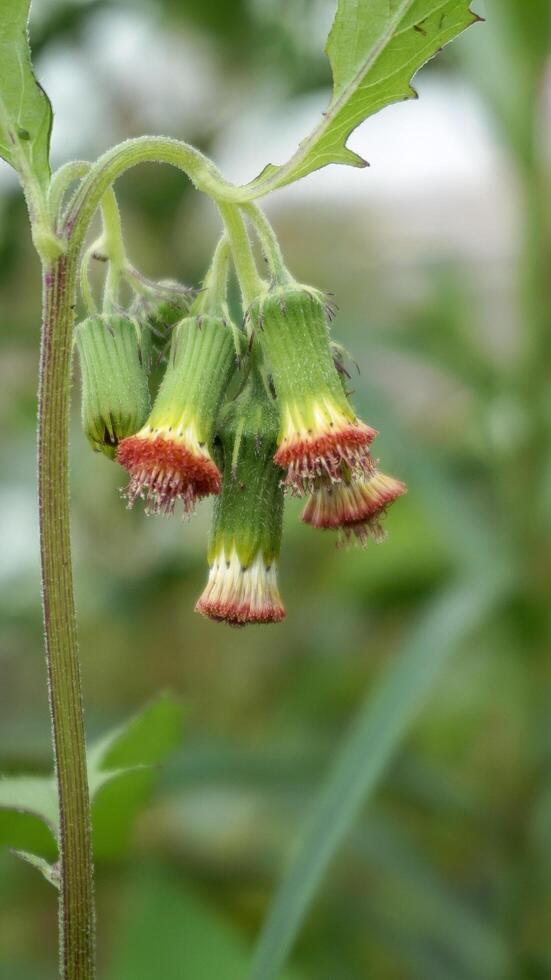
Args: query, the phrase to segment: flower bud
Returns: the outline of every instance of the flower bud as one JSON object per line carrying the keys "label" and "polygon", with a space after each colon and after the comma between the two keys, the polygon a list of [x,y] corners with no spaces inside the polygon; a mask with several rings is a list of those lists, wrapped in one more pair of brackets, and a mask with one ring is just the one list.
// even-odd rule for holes
{"label": "flower bud", "polygon": [[213,316],[202,315],[185,318],[174,328],[167,368],[148,420],[137,434],[122,441],[118,449],[117,459],[131,476],[126,496],[130,507],[139,498],[145,499],[147,512],[172,514],[177,499],[182,500],[185,512],[189,513],[198,499],[220,491],[220,473],[211,455],[212,444],[218,413],[235,364],[235,351],[231,329],[226,320]]}
{"label": "flower bud", "polygon": [[89,317],[78,325],[75,331],[75,341],[78,352],[82,384],[82,423],[84,431],[93,449],[115,459],[118,442],[136,432],[143,424],[149,411],[150,403],[147,374],[144,362],[144,335],[136,321],[120,315],[101,315]]}
{"label": "flower bud", "polygon": [[191,288],[187,287],[176,281],[166,279],[154,283],[147,280],[148,290],[145,294],[138,295],[133,306],[137,316],[147,322],[154,334],[161,339],[165,337],[170,329],[187,314],[194,292]]}
{"label": "flower bud", "polygon": [[280,426],[275,462],[286,470],[284,481],[287,487],[299,495],[312,490],[317,480],[323,476],[334,483],[342,480],[342,463],[354,474],[368,473],[372,467],[368,448],[377,432],[358,419],[347,397],[335,366],[330,345],[325,304],[318,292],[295,284],[269,293],[253,304],[250,315],[268,359],[277,396],[280,416]]}
{"label": "flower bud", "polygon": [[273,461],[278,425],[277,415],[272,401],[265,391],[261,379],[255,376],[224,414],[220,429],[223,476],[221,493],[215,502],[208,556],[210,571],[207,584],[196,606],[196,611],[214,620],[236,625],[279,622],[286,617],[277,585],[277,569],[282,531],[283,493],[280,484],[282,473]]}
{"label": "flower bud", "polygon": [[317,528],[337,530],[341,532],[341,540],[346,542],[354,538],[361,544],[366,544],[370,537],[380,541],[383,534],[380,522],[390,505],[400,496],[406,493],[407,489],[404,483],[379,471],[374,471],[372,475],[367,477],[351,478],[350,473],[339,483],[321,482],[311,495],[302,514],[303,521]]}

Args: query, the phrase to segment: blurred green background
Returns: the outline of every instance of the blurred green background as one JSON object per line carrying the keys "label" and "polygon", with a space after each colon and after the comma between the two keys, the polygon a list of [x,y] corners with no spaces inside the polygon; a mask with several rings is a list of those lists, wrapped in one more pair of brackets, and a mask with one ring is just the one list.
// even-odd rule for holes
{"label": "blurred green background", "polygon": [[[106,800],[96,842],[101,977],[110,980],[238,978],[320,781],[354,714],[427,622],[425,660],[443,661],[434,686],[385,770],[379,788],[332,864],[292,956],[294,980],[539,980],[551,976],[551,453],[551,229],[549,175],[551,140],[550,8],[547,0],[476,0],[474,7],[487,18],[444,51],[417,79],[420,101],[390,108],[358,129],[351,145],[372,162],[367,172],[331,167],[265,202],[296,278],[335,292],[340,311],[334,333],[352,350],[362,373],[353,381],[357,406],[378,430],[382,466],[410,485],[387,519],[388,541],[363,551],[338,551],[330,537],[299,524],[297,504],[287,507],[280,580],[289,618],[283,626],[233,631],[195,616],[193,606],[206,578],[207,503],[189,525],[126,512],[118,496],[124,477],[116,465],[90,453],[80,431],[76,391],[72,437],[74,557],[88,728],[91,738],[131,715],[160,691],[170,690],[184,703],[184,734],[134,821],[125,819],[144,787]],[[41,0],[33,12],[32,35],[36,69],[55,106],[54,164],[76,156],[92,159],[116,140],[148,131],[180,136],[209,152],[231,180],[246,181],[269,160],[283,161],[328,102],[329,70],[322,48],[335,5],[325,0]],[[50,752],[39,589],[35,480],[35,437],[40,285],[23,202],[12,173],[0,165],[0,772],[48,772]],[[146,275],[199,281],[218,233],[216,211],[174,171],[140,167],[118,186],[130,256]],[[4,980],[54,980],[57,947],[55,899],[52,887],[3,848],[0,854],[0,977]],[[481,591],[497,577],[504,582],[480,615],[448,624],[441,598],[465,581]],[[19,830],[4,814],[0,841],[20,847]]]}

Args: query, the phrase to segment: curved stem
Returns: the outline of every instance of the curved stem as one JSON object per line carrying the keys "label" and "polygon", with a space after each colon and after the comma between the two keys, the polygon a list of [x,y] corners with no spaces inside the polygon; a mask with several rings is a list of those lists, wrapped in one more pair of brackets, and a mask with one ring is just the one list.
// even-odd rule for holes
{"label": "curved stem", "polygon": [[52,176],[48,192],[48,207],[51,218],[54,223],[57,222],[63,199],[64,196],[70,185],[75,181],[83,178],[90,170],[92,166],[91,162],[80,160],[70,161],[61,166]]}
{"label": "curved stem", "polygon": [[100,204],[103,224],[102,249],[107,257],[109,263],[105,285],[105,300],[104,305],[106,309],[111,309],[117,302],[121,275],[128,265],[118,204],[113,188],[109,187],[103,196]]}
{"label": "curved stem", "polygon": [[112,265],[121,270],[126,264],[127,260],[123,237],[121,219],[117,200],[113,188],[109,187],[101,201],[101,208],[103,224],[103,250]]}
{"label": "curved stem", "polygon": [[225,305],[227,297],[227,289],[228,267],[230,255],[230,250],[227,236],[223,234],[216,247],[208,270],[203,281],[203,287],[192,305],[190,313],[205,314],[211,313],[216,316]]}
{"label": "curved stem", "polygon": [[97,312],[97,307],[92,290],[89,277],[89,265],[95,250],[100,242],[96,241],[89,246],[85,251],[81,260],[79,274],[79,284],[81,297],[88,313],[93,314]]}
{"label": "curved stem", "polygon": [[263,289],[263,281],[258,274],[245,224],[239,208],[234,205],[218,201],[218,207],[224,223],[243,299],[244,308],[247,309],[250,304]]}
{"label": "curved stem", "polygon": [[176,167],[187,174],[195,187],[215,199],[234,199],[237,189],[224,180],[212,162],[195,148],[180,141],[164,137],[141,137],[123,142],[100,157],[82,182],[70,205],[65,224],[65,232],[79,248],[90,222],[106,191],[124,172],[139,164],[147,162],[165,163]]}
{"label": "curved stem", "polygon": [[259,206],[253,203],[242,204],[242,210],[250,220],[254,227],[260,241],[262,249],[267,261],[274,280],[277,284],[281,285],[291,282],[293,278],[287,269],[277,237],[268,219]]}
{"label": "curved stem", "polygon": [[38,441],[38,480],[43,607],[49,695],[59,807],[60,897],[59,909],[61,974],[64,980],[93,980],[95,928],[90,818],[83,711],[77,643],[71,560],[68,470],[68,433],[71,355],[78,252],[61,257],[43,268],[43,318],[40,365]]}

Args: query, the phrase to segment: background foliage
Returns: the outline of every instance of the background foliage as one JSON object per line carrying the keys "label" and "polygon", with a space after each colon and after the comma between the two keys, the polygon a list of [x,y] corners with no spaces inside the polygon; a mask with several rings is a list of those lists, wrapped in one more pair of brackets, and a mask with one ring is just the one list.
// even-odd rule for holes
{"label": "background foliage", "polygon": [[[551,972],[549,649],[550,552],[548,91],[549,7],[545,1],[486,0],[487,25],[473,29],[427,69],[419,103],[390,109],[363,128],[354,148],[371,161],[373,170],[316,176],[274,197],[270,211],[296,277],[335,291],[341,311],[336,328],[358,359],[357,403],[378,429],[384,466],[409,481],[410,493],[388,516],[389,542],[364,552],[336,552],[329,540],[298,524],[293,504],[286,519],[282,580],[289,618],[283,627],[233,632],[198,619],[191,609],[204,580],[208,505],[189,526],[151,520],[122,509],[117,468],[88,453],[75,416],[72,465],[76,573],[84,679],[91,737],[119,723],[168,688],[183,702],[184,736],[179,739],[179,709],[160,704],[167,735],[152,764],[178,745],[158,772],[133,772],[106,790],[96,828],[101,974],[106,980],[241,977],[273,891],[288,862],[319,785],[356,711],[360,751],[347,757],[357,793],[371,779],[377,791],[338,853],[297,944],[288,978],[324,980],[488,980],[544,978]],[[321,0],[159,3],[50,0],[35,7],[33,32],[36,66],[58,112],[53,145],[58,157],[96,155],[117,138],[161,129],[201,145],[237,180],[253,176],[269,154],[282,159],[327,99],[331,71],[320,51],[333,8]],[[50,765],[33,493],[39,278],[21,197],[7,167],[0,168],[0,408],[4,437],[0,449],[0,772],[47,773]],[[217,232],[213,208],[196,198],[176,173],[140,168],[119,187],[131,255],[151,276],[201,277]],[[55,976],[55,903],[47,883],[3,849],[0,858],[0,978],[46,980]],[[23,826],[6,812],[0,816],[0,841],[52,857],[49,832],[30,815]],[[112,762],[133,766],[133,746],[125,745]]]}

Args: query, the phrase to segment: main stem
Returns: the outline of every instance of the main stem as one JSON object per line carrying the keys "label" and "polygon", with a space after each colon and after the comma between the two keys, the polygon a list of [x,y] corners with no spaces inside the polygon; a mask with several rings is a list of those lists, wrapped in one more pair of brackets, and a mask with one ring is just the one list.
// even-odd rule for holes
{"label": "main stem", "polygon": [[70,253],[43,267],[43,319],[40,364],[38,441],[38,468],[42,589],[49,695],[60,818],[59,846],[60,856],[60,890],[59,913],[61,973],[63,980],[93,980],[95,973],[94,959],[95,931],[90,813],[87,775],[83,707],[78,656],[71,559],[68,463],[68,437],[72,332],[75,299],[76,257]]}

